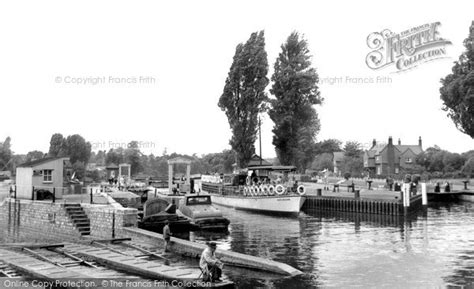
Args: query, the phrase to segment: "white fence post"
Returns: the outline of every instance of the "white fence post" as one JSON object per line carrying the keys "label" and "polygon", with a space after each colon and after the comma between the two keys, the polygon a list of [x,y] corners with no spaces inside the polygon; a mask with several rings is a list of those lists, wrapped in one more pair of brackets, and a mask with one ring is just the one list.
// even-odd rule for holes
{"label": "white fence post", "polygon": [[427,199],[427,190],[426,183],[421,183],[422,199],[422,205],[427,205],[428,200]]}

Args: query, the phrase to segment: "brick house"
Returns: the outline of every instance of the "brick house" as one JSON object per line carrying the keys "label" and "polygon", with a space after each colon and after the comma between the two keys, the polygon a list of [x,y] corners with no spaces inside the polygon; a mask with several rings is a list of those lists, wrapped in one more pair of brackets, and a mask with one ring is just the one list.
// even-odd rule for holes
{"label": "brick house", "polygon": [[372,146],[369,150],[364,152],[364,168],[372,175],[387,175],[398,174],[401,169],[409,169],[413,167],[415,163],[415,159],[419,154],[423,152],[422,145],[422,140],[420,136],[417,145],[402,145],[400,139],[398,140],[398,144],[394,146],[392,138],[389,136],[388,143],[378,144],[374,138]]}

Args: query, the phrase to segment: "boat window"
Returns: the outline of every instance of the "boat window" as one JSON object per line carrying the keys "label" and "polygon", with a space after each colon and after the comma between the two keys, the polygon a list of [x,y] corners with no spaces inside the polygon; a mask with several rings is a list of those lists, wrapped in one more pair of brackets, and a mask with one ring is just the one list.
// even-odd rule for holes
{"label": "boat window", "polygon": [[202,196],[204,197],[196,197],[188,198],[187,201],[187,205],[198,205],[207,204],[211,204],[211,202],[210,197],[206,196]]}

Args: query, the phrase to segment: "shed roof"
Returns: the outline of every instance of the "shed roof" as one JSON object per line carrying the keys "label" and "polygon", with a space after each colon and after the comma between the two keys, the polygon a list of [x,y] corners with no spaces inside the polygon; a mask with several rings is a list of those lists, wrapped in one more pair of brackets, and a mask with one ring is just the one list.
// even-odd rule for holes
{"label": "shed roof", "polygon": [[54,161],[61,159],[69,160],[69,158],[65,157],[47,157],[45,158],[23,163],[18,166],[19,167],[33,167],[46,163]]}

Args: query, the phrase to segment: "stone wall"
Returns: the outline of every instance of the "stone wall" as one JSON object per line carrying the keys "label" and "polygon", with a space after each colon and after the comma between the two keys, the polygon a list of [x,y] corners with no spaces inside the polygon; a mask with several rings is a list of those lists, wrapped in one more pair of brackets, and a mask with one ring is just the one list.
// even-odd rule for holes
{"label": "stone wall", "polygon": [[0,207],[0,215],[7,228],[7,234],[11,235],[12,241],[23,242],[75,240],[81,237],[81,235],[67,215],[64,208],[61,204],[41,201],[21,200],[6,198]]}
{"label": "stone wall", "polygon": [[90,219],[91,235],[92,238],[102,238],[106,239],[116,237],[120,235],[124,227],[137,227],[137,210],[129,208],[120,208],[115,206],[105,205],[101,205],[81,204],[85,212]]}
{"label": "stone wall", "polygon": [[[6,229],[9,242],[53,242],[74,241],[83,238],[67,214],[63,203],[54,203],[47,201],[18,200],[7,198],[0,205],[0,221]],[[120,235],[124,227],[137,227],[137,210],[107,205],[101,205],[81,204],[90,221],[92,238],[112,238],[113,230],[116,238]],[[115,217],[115,230],[111,228]]]}

